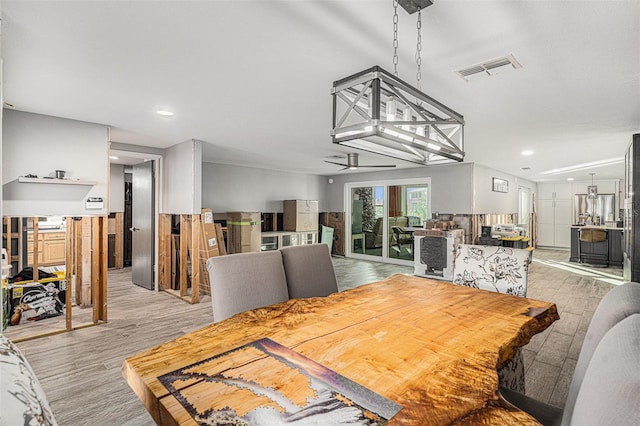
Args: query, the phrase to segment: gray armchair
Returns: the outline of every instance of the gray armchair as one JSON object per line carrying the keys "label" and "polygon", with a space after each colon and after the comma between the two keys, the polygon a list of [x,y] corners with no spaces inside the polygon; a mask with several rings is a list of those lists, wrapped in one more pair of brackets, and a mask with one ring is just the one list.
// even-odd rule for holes
{"label": "gray armchair", "polygon": [[[640,368],[637,364],[640,351],[636,346],[635,355],[618,353],[621,346],[626,347],[629,341],[634,340],[637,346],[640,333],[636,329],[635,340],[628,335],[618,342],[618,336],[607,343],[603,342],[603,349],[599,349],[600,342],[604,340],[604,336],[618,324],[632,316],[636,317],[636,324],[640,316],[640,283],[626,283],[611,290],[604,296],[595,311],[587,331],[576,365],[564,409],[557,408],[504,388],[500,388],[500,393],[508,402],[529,413],[544,425],[623,424],[614,421],[612,416],[604,423],[597,421],[595,416],[588,423],[580,423],[587,418],[585,412],[590,416],[598,415],[590,410],[595,407],[603,412],[599,415],[607,415],[619,409],[635,416],[627,419],[633,420],[625,424],[640,424],[638,407],[640,402],[631,403],[630,399],[640,394],[638,387],[640,379],[639,375]],[[619,372],[613,371],[620,362],[636,362],[635,370],[624,373],[618,384],[608,384],[606,379],[595,379],[603,384],[602,388],[591,379],[591,384],[587,383],[587,371],[593,369],[589,376],[596,377],[602,374],[615,377]],[[635,392],[628,388],[617,401],[613,402],[607,407],[602,407],[602,401],[593,401],[599,393],[616,393],[628,386],[636,386]],[[603,355],[610,351],[616,352],[608,355],[609,359],[595,361],[597,348]],[[610,397],[607,395],[602,395],[602,400]],[[629,360],[632,356],[636,356],[635,361]],[[608,388],[604,386],[610,386],[619,390]],[[578,399],[583,400],[579,405]],[[591,401],[588,405],[585,401]],[[621,371],[626,371],[621,367]]]}
{"label": "gray armchair", "polygon": [[[564,409],[551,406],[507,389],[500,389],[500,394],[506,401],[529,414],[544,425],[573,425],[577,426],[594,425],[634,426],[640,424],[640,341],[640,314],[633,314],[615,324],[604,335],[594,349],[583,376],[580,376],[580,385],[575,399],[567,399]],[[578,362],[584,357],[581,352]]]}

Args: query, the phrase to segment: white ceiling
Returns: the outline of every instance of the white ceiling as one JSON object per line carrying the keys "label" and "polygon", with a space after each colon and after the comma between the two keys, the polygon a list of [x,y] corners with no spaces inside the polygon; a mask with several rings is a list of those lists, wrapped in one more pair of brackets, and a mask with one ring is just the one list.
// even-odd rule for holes
{"label": "white ceiling", "polygon": [[[2,1],[2,55],[4,59],[4,99],[20,110],[110,125],[112,141],[164,148],[191,138],[203,140],[205,161],[326,175],[336,174],[339,167],[322,162],[325,156],[354,152],[330,143],[332,82],[377,64],[392,71],[392,1],[41,1]],[[476,1],[439,0],[423,11],[422,90],[465,116],[465,159],[532,180],[590,179],[589,172],[595,172],[597,179],[623,176],[623,164],[551,176],[540,174],[547,170],[623,156],[632,134],[640,131],[640,1]],[[399,76],[415,85],[416,16],[399,9]],[[524,67],[509,73],[467,83],[454,74],[454,70],[512,53]],[[389,159],[361,152],[360,163],[390,163]],[[176,112],[173,118],[162,118],[154,112],[161,108]],[[527,148],[536,151],[530,158],[520,155]],[[395,162],[400,167],[416,167],[411,163]]]}

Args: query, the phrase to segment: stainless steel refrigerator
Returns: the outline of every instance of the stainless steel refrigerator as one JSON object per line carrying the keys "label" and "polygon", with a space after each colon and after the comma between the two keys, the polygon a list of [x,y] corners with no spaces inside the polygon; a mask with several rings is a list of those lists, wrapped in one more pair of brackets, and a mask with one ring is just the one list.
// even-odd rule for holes
{"label": "stainless steel refrigerator", "polygon": [[591,224],[599,224],[604,225],[606,221],[612,221],[616,220],[615,207],[615,194],[598,194],[596,199],[592,199],[588,198],[587,194],[576,194],[574,200],[574,224],[584,225],[587,217],[591,218]]}

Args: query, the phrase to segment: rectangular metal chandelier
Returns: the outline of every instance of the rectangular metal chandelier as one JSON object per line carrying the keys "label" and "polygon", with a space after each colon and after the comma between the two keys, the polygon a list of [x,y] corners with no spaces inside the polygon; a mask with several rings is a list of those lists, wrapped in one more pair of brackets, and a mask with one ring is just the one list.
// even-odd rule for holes
{"label": "rectangular metal chandelier", "polygon": [[378,66],[374,67],[334,82],[332,90],[333,104],[333,124],[331,135],[333,143],[424,165],[457,162],[463,161],[464,157],[463,116],[430,97]]}

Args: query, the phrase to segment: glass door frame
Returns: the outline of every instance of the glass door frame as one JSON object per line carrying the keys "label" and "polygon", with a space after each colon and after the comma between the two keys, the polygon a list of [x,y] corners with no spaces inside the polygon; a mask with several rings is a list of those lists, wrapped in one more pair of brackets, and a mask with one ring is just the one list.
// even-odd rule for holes
{"label": "glass door frame", "polygon": [[[345,229],[345,257],[350,257],[356,259],[409,266],[413,265],[413,260],[409,261],[392,257],[389,256],[389,239],[388,190],[388,186],[398,186],[415,184],[420,185],[426,185],[428,189],[427,194],[427,216],[431,217],[431,198],[432,190],[430,177],[417,177],[415,178],[392,179],[368,181],[348,182],[344,184]],[[382,256],[377,256],[370,255],[354,252],[352,248],[352,189],[361,187],[383,187],[383,232]]]}

